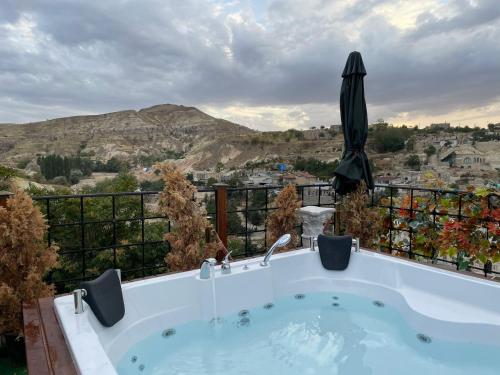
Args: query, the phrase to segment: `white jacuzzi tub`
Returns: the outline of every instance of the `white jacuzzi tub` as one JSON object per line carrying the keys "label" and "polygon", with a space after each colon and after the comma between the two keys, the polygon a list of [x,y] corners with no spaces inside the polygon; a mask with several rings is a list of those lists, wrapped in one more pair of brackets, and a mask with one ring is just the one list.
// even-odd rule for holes
{"label": "white jacuzzi tub", "polygon": [[[382,300],[400,311],[411,326],[418,331],[432,331],[442,339],[498,345],[500,340],[500,284],[494,282],[434,268],[368,251],[353,252],[349,266],[346,271],[327,271],[322,267],[318,252],[303,249],[274,255],[268,267],[261,267],[259,258],[232,263],[232,274],[221,275],[220,267],[216,267],[215,283],[217,316],[223,316],[270,302],[278,298],[299,293],[322,292],[335,290]],[[83,314],[75,315],[72,295],[61,296],[55,299],[56,312],[78,371],[82,374],[94,375],[117,374],[116,367],[118,362],[130,347],[156,332],[195,320],[211,320],[214,316],[212,280],[199,280],[199,271],[195,270],[127,283],[123,284],[123,290],[126,312],[124,318],[113,327],[107,329],[101,325],[87,306]]]}

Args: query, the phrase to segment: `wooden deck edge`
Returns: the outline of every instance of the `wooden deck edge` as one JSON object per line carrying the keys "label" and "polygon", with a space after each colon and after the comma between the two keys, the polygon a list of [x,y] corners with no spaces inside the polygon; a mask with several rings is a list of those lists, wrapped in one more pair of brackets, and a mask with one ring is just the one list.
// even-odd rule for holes
{"label": "wooden deck edge", "polygon": [[27,366],[29,375],[77,375],[76,369],[54,310],[54,299],[50,297],[41,299],[28,303],[23,303],[23,312],[25,343]]}

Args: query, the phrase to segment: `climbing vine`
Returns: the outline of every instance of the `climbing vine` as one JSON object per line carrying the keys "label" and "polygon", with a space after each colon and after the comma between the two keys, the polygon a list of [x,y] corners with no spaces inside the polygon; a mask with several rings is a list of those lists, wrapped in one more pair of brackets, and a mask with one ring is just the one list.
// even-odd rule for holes
{"label": "climbing vine", "polygon": [[[491,189],[470,187],[464,192],[443,192],[436,190],[417,195],[417,192],[405,194],[401,197],[393,197],[392,205],[393,207],[392,216],[387,213],[380,219],[384,221],[385,233],[379,237],[378,245],[382,248],[387,248],[390,240],[393,248],[403,250],[395,253],[401,254],[410,253],[416,257],[420,256],[433,259],[439,257],[456,264],[461,269],[468,269],[474,266],[490,271],[494,263],[500,262],[500,251],[498,247],[498,242],[500,235],[500,198],[499,193]],[[390,198],[381,198],[381,206],[390,206]],[[389,230],[392,226],[393,238],[389,238]]]}

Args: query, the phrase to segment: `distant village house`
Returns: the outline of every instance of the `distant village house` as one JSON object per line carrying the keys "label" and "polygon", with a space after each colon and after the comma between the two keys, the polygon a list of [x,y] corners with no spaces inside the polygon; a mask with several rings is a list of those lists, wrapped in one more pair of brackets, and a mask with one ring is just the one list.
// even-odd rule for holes
{"label": "distant village house", "polygon": [[467,145],[462,145],[449,150],[440,160],[448,163],[450,167],[469,168],[476,166],[482,166],[487,163],[486,159],[483,153],[471,146]]}
{"label": "distant village house", "polygon": [[430,125],[430,129],[433,130],[449,130],[451,127],[450,123],[445,122],[443,123],[433,123]]}

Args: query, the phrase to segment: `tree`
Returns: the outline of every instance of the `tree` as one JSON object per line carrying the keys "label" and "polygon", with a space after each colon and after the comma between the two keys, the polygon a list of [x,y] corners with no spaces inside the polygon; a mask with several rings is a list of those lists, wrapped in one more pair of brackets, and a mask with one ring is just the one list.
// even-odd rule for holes
{"label": "tree", "polygon": [[248,219],[251,224],[257,227],[258,226],[262,224],[264,220],[264,216],[261,211],[257,210],[255,211],[249,211],[248,214]]}
{"label": "tree", "polygon": [[207,179],[206,186],[210,187],[219,182],[218,181],[217,179],[213,177],[210,177]]}
{"label": "tree", "polygon": [[143,181],[140,183],[140,187],[141,191],[159,191],[164,189],[164,184],[163,180],[159,179],[161,180],[147,180]]}
{"label": "tree", "polygon": [[246,255],[245,254],[245,242],[241,239],[237,237],[229,237],[228,240],[228,248],[231,252],[231,256],[234,258],[238,257]]}
{"label": "tree", "polygon": [[129,166],[127,162],[123,161],[116,157],[111,157],[106,163],[105,168],[105,172],[117,173],[123,170],[128,170]]}
{"label": "tree", "polygon": [[[243,227],[241,219],[237,211],[238,209],[237,203],[233,200],[229,200],[228,209],[227,207],[228,215],[228,234],[237,234],[243,232],[245,228]],[[212,214],[216,211],[215,197],[206,195],[204,199],[205,207],[207,213]]]}
{"label": "tree", "polygon": [[259,190],[254,190],[250,197],[249,206],[248,219],[252,225],[257,226],[262,225],[264,221],[264,216],[261,210],[265,208],[267,191],[264,189]]}
{"label": "tree", "polygon": [[429,157],[437,153],[435,152],[437,151],[434,145],[430,144],[424,149],[424,151],[428,158]]}
{"label": "tree", "polygon": [[416,141],[414,137],[411,137],[407,140],[406,145],[406,150],[412,152],[410,151],[414,151],[415,147]]}
{"label": "tree", "polygon": [[404,149],[405,144],[405,140],[408,136],[410,131],[409,129],[405,129],[393,127],[383,127],[377,126],[373,134],[373,141],[375,149],[379,152],[395,152]]}
{"label": "tree", "polygon": [[129,173],[125,172],[120,172],[116,177],[112,179],[108,179],[101,181],[96,184],[94,188],[90,188],[84,189],[84,192],[90,192],[88,193],[97,192],[127,192],[134,191],[138,190],[139,186],[138,182],[135,176]]}
{"label": "tree", "polygon": [[227,182],[227,184],[231,187],[241,187],[244,185],[242,180],[240,176],[239,176],[235,173],[234,172]]}
{"label": "tree", "polygon": [[0,190],[7,189],[9,189],[8,188],[10,184],[10,180],[14,177],[18,176],[19,175],[15,169],[8,167],[7,167],[0,165]]}
{"label": "tree", "polygon": [[415,170],[420,170],[421,163],[419,158],[418,155],[412,154],[405,160],[405,165]]}
{"label": "tree", "polygon": [[6,207],[0,207],[0,334],[23,335],[22,314],[22,302],[36,299],[53,295],[54,287],[46,284],[43,280],[45,273],[57,264],[57,246],[53,245],[47,248],[44,237],[47,226],[46,221],[37,207],[33,205],[32,197],[20,190],[16,190],[14,195],[8,199]]}
{"label": "tree", "polygon": [[71,177],[71,171],[75,170],[79,170],[83,176],[89,176],[94,168],[94,164],[90,159],[77,156],[62,156],[53,154],[37,158],[38,165],[40,166],[40,170],[43,176],[48,180],[50,180],[58,176],[62,176],[69,180]]}
{"label": "tree", "polygon": [[245,229],[242,223],[242,221],[239,215],[236,211],[238,210],[238,207],[235,201],[231,201],[233,202],[229,202],[228,209],[228,233],[235,234],[240,233],[245,231]]}
{"label": "tree", "polygon": [[288,233],[292,235],[292,240],[286,249],[292,249],[298,241],[298,236],[295,229],[298,223],[297,210],[301,206],[301,202],[299,201],[295,185],[290,184],[285,187],[276,197],[274,201],[276,208],[269,216],[267,220],[268,234],[268,243],[272,244],[281,236]]}
{"label": "tree", "polygon": [[[140,217],[158,216],[158,212],[151,211],[155,208],[148,204],[152,196],[144,195],[144,213],[141,208],[141,197],[137,195],[124,195],[114,197],[114,205],[111,196],[101,196],[84,199],[85,241],[85,247],[104,249],[96,252],[86,252],[86,276],[93,277],[99,275],[107,269],[119,267],[124,270],[123,277],[129,279],[150,275],[167,271],[167,267],[141,270],[138,265],[142,264],[144,255],[144,264],[160,266],[159,260],[163,259],[170,249],[164,241],[164,234],[169,228],[167,219],[144,220],[144,240],[154,243],[146,243],[144,254],[141,246],[127,246],[127,244],[142,242],[142,227]],[[56,286],[58,292],[66,292],[78,287],[78,282],[66,281],[61,284],[61,280],[79,279],[82,275],[81,246],[78,226],[51,228],[51,241],[56,241],[61,250],[59,261],[60,266],[52,270],[49,278]],[[63,198],[50,200],[50,217],[54,223],[75,223],[80,221],[80,203],[78,199],[68,199]],[[93,187],[85,186],[82,193],[124,192],[136,191],[139,186],[134,176],[122,172],[117,176],[98,183]],[[72,194],[67,187],[59,187],[52,191],[31,185],[28,193],[32,195],[59,195]],[[47,206],[44,200],[36,203],[42,212],[46,213]],[[113,205],[116,219],[114,224],[105,221],[112,219]]]}
{"label": "tree", "polygon": [[339,161],[329,162],[325,162],[314,158],[310,158],[306,159],[299,157],[295,161],[293,166],[295,170],[306,171],[317,177],[321,179],[327,180],[331,179],[334,175],[334,170],[338,167]]}
{"label": "tree", "polygon": [[[160,193],[159,204],[159,210],[168,217],[173,223],[175,230],[165,234],[165,239],[170,243],[171,249],[164,260],[171,271],[184,271],[193,269],[198,267],[204,259],[212,257],[219,259],[225,255],[226,251],[218,236],[207,219],[207,212],[193,199],[196,189],[186,178],[184,174],[172,163],[165,163],[155,166],[161,171],[165,184],[165,189]],[[206,242],[206,233],[208,229],[211,234],[210,242]]]}
{"label": "tree", "polygon": [[71,184],[77,184],[83,176],[83,174],[81,170],[79,169],[72,169],[70,172],[69,180]]}

